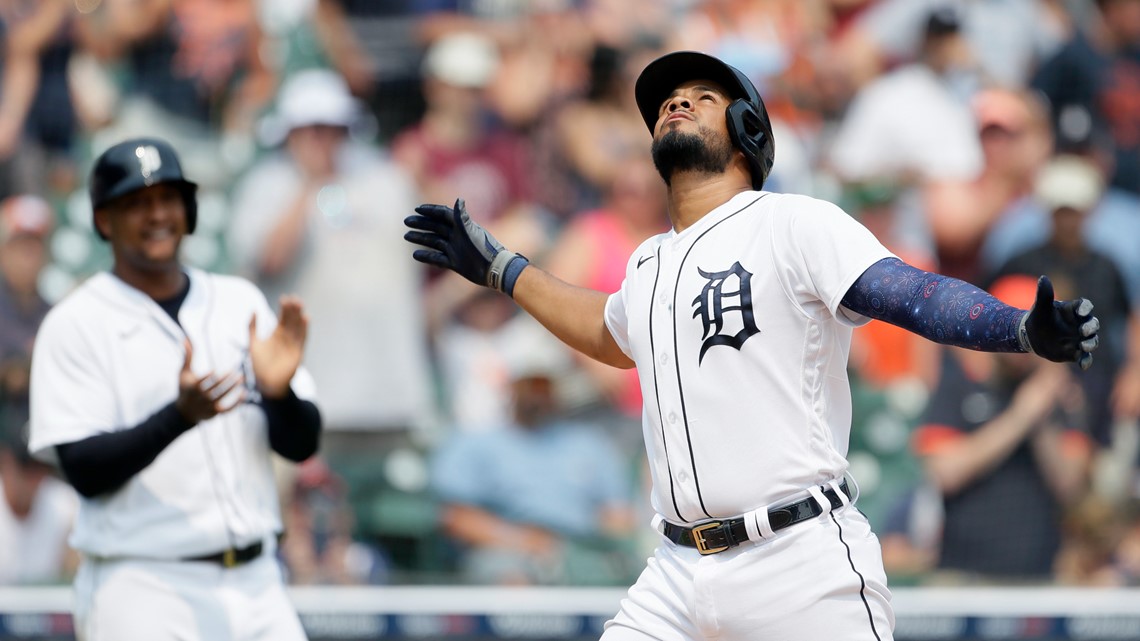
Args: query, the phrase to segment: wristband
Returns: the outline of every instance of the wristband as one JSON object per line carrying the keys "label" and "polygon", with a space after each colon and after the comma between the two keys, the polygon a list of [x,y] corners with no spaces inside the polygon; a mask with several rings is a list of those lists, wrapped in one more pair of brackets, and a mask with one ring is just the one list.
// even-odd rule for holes
{"label": "wristband", "polygon": [[1032,354],[1035,353],[1030,342],[1028,336],[1027,321],[1031,312],[1026,312],[1021,318],[1018,325],[1017,332],[1018,341],[1024,352]]}
{"label": "wristband", "polygon": [[523,269],[529,265],[529,260],[525,257],[521,255],[517,255],[508,262],[503,275],[503,287],[502,291],[513,298],[513,290],[516,282]]}
{"label": "wristband", "polygon": [[515,282],[522,271],[530,262],[526,257],[507,250],[502,250],[495,257],[488,268],[487,277],[487,286],[513,297],[513,290]]}

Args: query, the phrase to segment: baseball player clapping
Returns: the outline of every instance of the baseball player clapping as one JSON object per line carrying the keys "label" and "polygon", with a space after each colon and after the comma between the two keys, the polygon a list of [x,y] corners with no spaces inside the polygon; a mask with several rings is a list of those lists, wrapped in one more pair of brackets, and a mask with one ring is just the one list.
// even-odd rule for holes
{"label": "baseball player clapping", "polygon": [[454,270],[474,283],[503,291],[569,346],[612,366],[638,369],[645,404],[643,427],[653,480],[652,502],[662,543],[603,634],[604,641],[627,639],[885,640],[892,638],[893,616],[878,542],[863,515],[851,507],[858,493],[845,471],[852,409],[846,367],[852,328],[877,317],[941,343],[988,351],[1033,352],[1051,360],[1091,364],[1099,326],[1088,300],[1056,302],[1048,281],[1042,277],[1032,311],[1011,307],[966,283],[916,269],[893,256],[871,233],[833,204],[803,196],[762,191],[775,156],[772,130],[762,99],[745,75],[719,60],[696,52],[675,52],[649,63],[635,84],[636,103],[653,137],[652,157],[668,188],[671,231],[646,240],[630,257],[621,289],[611,294],[577,288],[560,281],[506,249],[469,218],[461,199],[453,206],[426,204],[405,220],[416,260]]}
{"label": "baseball player clapping", "polygon": [[38,333],[32,364],[30,450],[40,459],[56,464],[82,497],[78,519],[70,542],[83,558],[75,583],[75,626],[81,641],[149,641],[154,639],[299,640],[306,636],[286,594],[273,552],[282,527],[269,451],[297,462],[306,459],[317,450],[321,424],[311,379],[301,365],[308,323],[300,300],[283,296],[278,321],[261,292],[245,280],[181,266],[177,254],[184,235],[193,232],[197,218],[196,184],[184,178],[176,152],[164,141],[145,138],[125,141],[108,149],[96,160],[89,183],[96,231],[112,247],[113,269],[90,278],[49,312]]}

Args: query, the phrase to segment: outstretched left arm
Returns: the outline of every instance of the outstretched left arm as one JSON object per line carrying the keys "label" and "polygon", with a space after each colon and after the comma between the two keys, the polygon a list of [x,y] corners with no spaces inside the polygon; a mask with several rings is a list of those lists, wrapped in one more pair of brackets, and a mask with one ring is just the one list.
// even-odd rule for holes
{"label": "outstretched left arm", "polygon": [[1098,344],[1099,321],[1092,314],[1092,303],[1086,299],[1055,302],[1051,283],[1044,275],[1039,279],[1036,300],[1030,311],[1010,306],[969,283],[913,267],[896,258],[887,258],[873,264],[854,283],[842,300],[842,305],[851,311],[901,327],[938,343],[991,352],[1032,352],[1054,362],[1078,362],[1084,370],[1092,364],[1092,354]]}

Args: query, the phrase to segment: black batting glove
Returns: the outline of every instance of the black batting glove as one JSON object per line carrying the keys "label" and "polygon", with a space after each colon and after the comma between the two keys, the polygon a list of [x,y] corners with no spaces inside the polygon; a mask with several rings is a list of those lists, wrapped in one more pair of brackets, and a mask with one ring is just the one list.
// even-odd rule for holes
{"label": "black batting glove", "polygon": [[427,248],[413,251],[413,258],[418,261],[454,271],[473,283],[512,295],[515,281],[528,262],[525,257],[505,249],[495,238],[468,216],[463,199],[457,199],[453,207],[435,204],[424,204],[415,208],[416,215],[405,218],[404,224],[413,230],[405,233],[404,239]]}
{"label": "black batting glove", "polygon": [[1047,276],[1041,276],[1038,281],[1035,303],[1021,321],[1019,336],[1022,346],[1028,351],[1054,362],[1077,362],[1084,371],[1092,365],[1092,353],[1099,344],[1098,332],[1100,325],[1099,320],[1092,315],[1093,303],[1086,298],[1064,301],[1055,301],[1053,287]]}

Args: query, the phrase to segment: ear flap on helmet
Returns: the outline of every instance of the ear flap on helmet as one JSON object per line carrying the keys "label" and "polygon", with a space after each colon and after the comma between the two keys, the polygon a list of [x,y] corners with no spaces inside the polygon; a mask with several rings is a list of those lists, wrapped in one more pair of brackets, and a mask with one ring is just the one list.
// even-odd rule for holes
{"label": "ear flap on helmet", "polygon": [[750,163],[753,187],[756,191],[761,189],[771,169],[772,150],[773,142],[768,128],[754,106],[746,99],[737,99],[730,104],[726,111],[726,115],[729,135],[735,145],[742,151]]}

